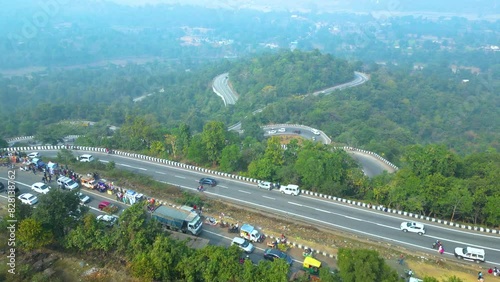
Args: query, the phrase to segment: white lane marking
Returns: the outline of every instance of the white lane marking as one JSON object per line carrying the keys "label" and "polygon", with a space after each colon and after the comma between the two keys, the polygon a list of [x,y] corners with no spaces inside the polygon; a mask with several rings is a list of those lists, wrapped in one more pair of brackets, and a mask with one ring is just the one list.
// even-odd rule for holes
{"label": "white lane marking", "polygon": [[163,172],[157,171],[155,171],[156,173],[165,175],[168,174]]}
{"label": "white lane marking", "polygon": [[127,167],[135,169],[144,170],[142,171],[147,171],[147,169],[139,167],[132,166],[127,164],[117,164],[125,167]]}
{"label": "white lane marking", "polygon": [[326,213],[331,213],[331,212],[326,210],[315,208],[313,209],[315,210]]}
{"label": "white lane marking", "polygon": [[226,189],[228,189],[228,187],[220,185],[218,186],[216,187],[218,187]]}
{"label": "white lane marking", "polygon": [[[364,222],[366,220],[362,220],[354,217],[348,216],[343,216],[346,218],[350,219]],[[387,226],[381,225],[377,224],[377,225],[385,227],[389,227]],[[392,228],[395,229],[399,229],[397,228]]]}
{"label": "white lane marking", "polygon": [[107,163],[109,163],[109,161],[105,160],[100,160],[100,162]]}
{"label": "white lane marking", "polygon": [[274,200],[276,199],[271,197],[265,196],[261,196],[268,199]]}
{"label": "white lane marking", "polygon": [[287,202],[290,204],[302,207],[304,206],[301,204],[296,203],[292,202]]}
{"label": "white lane marking", "polygon": [[175,175],[174,176],[174,177],[184,179],[186,179],[186,177]]}
{"label": "white lane marking", "polygon": [[302,197],[309,199],[326,203],[333,205],[345,207],[355,209],[366,213],[370,213],[378,216],[382,216],[391,218],[404,221],[405,220],[410,220],[422,223],[426,225],[432,226],[434,228],[438,228],[449,231],[453,232],[457,232],[470,235],[488,238],[498,239],[500,237],[490,235],[474,233],[446,227],[436,224],[432,224],[432,222],[421,219],[421,220],[414,218],[408,218],[410,217],[392,215],[391,213],[383,213],[379,211],[375,211],[364,208],[353,206],[349,204],[345,204],[329,201],[323,199],[311,197],[300,195]]}
{"label": "white lane marking", "polygon": [[237,191],[248,194],[251,194],[251,192],[240,190]]}

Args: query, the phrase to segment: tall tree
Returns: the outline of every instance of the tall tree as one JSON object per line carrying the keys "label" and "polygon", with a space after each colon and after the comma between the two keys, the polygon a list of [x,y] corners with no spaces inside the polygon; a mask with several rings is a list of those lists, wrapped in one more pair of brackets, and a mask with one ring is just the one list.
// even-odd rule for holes
{"label": "tall tree", "polygon": [[21,221],[19,226],[19,230],[17,236],[20,241],[20,244],[24,250],[29,251],[41,248],[51,243],[53,239],[53,235],[50,230],[46,230],[39,221],[32,218],[28,218]]}
{"label": "tall tree", "polygon": [[343,282],[355,282],[359,281],[370,282],[395,282],[400,281],[396,271],[391,269],[384,261],[384,259],[379,256],[378,252],[373,250],[357,249],[349,249],[341,248],[338,252],[338,266],[340,270],[340,275]]}
{"label": "tall tree", "polygon": [[213,165],[219,163],[222,150],[226,145],[226,129],[224,123],[215,121],[210,121],[205,124],[201,137],[208,159]]}

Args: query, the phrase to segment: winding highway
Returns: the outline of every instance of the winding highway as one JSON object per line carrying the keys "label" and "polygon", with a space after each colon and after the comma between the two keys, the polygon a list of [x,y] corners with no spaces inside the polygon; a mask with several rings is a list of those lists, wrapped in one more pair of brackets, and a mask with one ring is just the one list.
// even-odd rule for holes
{"label": "winding highway", "polygon": [[[257,188],[255,184],[214,176],[207,175],[200,172],[132,158],[123,156],[91,152],[103,162],[114,161],[119,168],[151,176],[158,181],[195,191],[199,178],[209,176],[215,178],[218,182],[217,187],[209,187],[205,193],[210,196],[219,198],[243,206],[269,212],[289,220],[294,220],[334,230],[340,230],[382,242],[385,242],[412,250],[436,254],[436,251],[431,249],[432,243],[437,239],[441,240],[445,248],[445,257],[452,259],[454,247],[472,246],[485,249],[487,264],[492,265],[500,265],[500,236],[497,235],[465,230],[430,222],[421,222],[426,225],[427,233],[422,236],[416,234],[404,233],[399,229],[400,223],[409,219],[404,216],[327,200],[305,195],[293,196],[284,195],[275,190],[269,191]],[[45,150],[42,155],[49,156],[56,156],[57,150]]]}
{"label": "winding highway", "polygon": [[[325,144],[329,144],[330,140],[326,135],[318,135],[313,133],[310,128],[303,126],[289,125],[271,126],[262,126],[262,128],[266,137],[274,135],[287,135],[294,134],[302,137],[306,139],[324,143]],[[373,177],[387,171],[391,173],[395,172],[395,168],[390,166],[371,155],[362,152],[352,151],[347,152],[362,166],[364,174],[369,177]],[[212,86],[214,93],[221,97],[225,105],[230,104],[235,104],[238,99],[238,97],[232,90],[228,83],[229,77],[229,73],[224,73],[214,78]],[[311,93],[313,96],[324,95],[328,95],[336,91],[358,86],[368,81],[369,79],[368,75],[360,72],[354,72],[355,77],[352,81],[324,89]],[[241,131],[241,121],[227,128],[230,130]],[[284,128],[286,132],[278,132],[278,128]],[[253,112],[252,115],[262,111],[262,108]],[[271,134],[270,131],[277,131]]]}

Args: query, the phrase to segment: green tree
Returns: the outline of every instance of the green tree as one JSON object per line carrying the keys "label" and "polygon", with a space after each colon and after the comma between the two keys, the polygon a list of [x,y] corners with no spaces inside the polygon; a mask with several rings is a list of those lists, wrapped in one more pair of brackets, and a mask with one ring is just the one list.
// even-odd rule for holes
{"label": "green tree", "polygon": [[378,252],[373,250],[357,249],[349,249],[341,248],[338,252],[338,266],[340,270],[340,274],[342,281],[347,282],[365,281],[366,282],[393,282],[400,281],[396,271],[391,269],[384,261],[384,259],[379,256]]}
{"label": "green tree", "polygon": [[215,164],[219,163],[222,150],[226,145],[226,129],[224,123],[215,121],[208,121],[205,125],[201,134],[201,139],[209,161]]}
{"label": "green tree", "polygon": [[225,147],[222,151],[220,162],[220,170],[229,173],[231,173],[238,170],[240,167],[241,151],[238,145],[235,144]]}
{"label": "green tree", "polygon": [[36,208],[33,213],[33,218],[40,222],[44,227],[46,229],[51,231],[56,241],[62,239],[75,225],[75,219],[70,215],[76,215],[81,213],[80,202],[78,196],[76,195],[76,191],[64,191],[60,189],[52,189],[46,194],[40,196],[40,200]]}
{"label": "green tree", "polygon": [[187,124],[183,123],[181,123],[177,129],[176,131],[177,141],[176,143],[177,151],[183,153],[181,154],[186,155],[188,151],[192,137],[190,128]]}
{"label": "green tree", "polygon": [[28,252],[37,249],[39,249],[50,244],[53,240],[53,236],[49,230],[45,230],[40,222],[32,218],[28,218],[21,221],[18,229],[17,237],[20,241],[21,247]]}
{"label": "green tree", "polygon": [[267,140],[267,144],[266,149],[264,154],[264,158],[266,158],[270,160],[270,162],[277,166],[279,166],[283,165],[285,160],[284,155],[284,150],[281,145],[280,140],[280,138],[276,136],[272,136]]}

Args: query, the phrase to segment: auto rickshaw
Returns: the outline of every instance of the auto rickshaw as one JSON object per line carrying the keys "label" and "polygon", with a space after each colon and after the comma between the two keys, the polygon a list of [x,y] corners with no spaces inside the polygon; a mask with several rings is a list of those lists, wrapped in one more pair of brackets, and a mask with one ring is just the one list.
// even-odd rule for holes
{"label": "auto rickshaw", "polygon": [[319,271],[321,266],[321,262],[318,260],[312,257],[308,257],[310,256],[304,258],[303,266],[303,270],[307,273],[314,275],[319,275]]}

